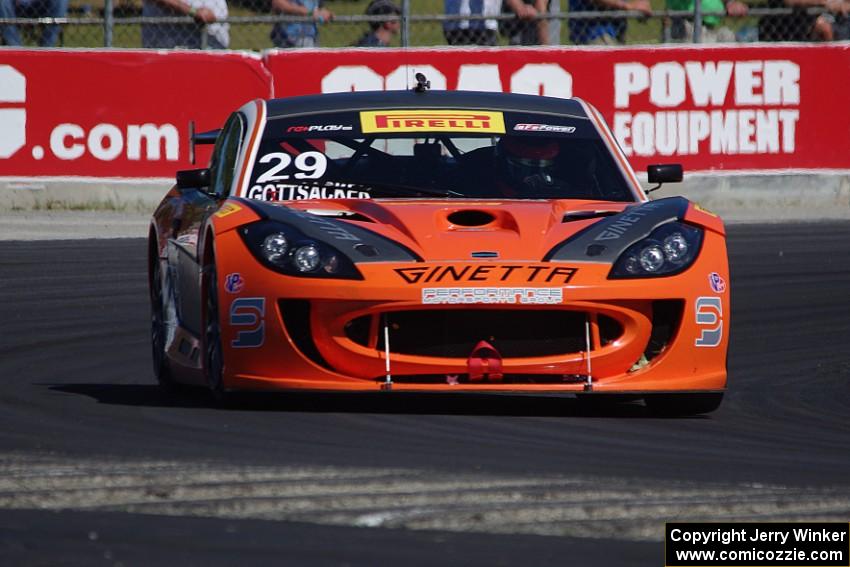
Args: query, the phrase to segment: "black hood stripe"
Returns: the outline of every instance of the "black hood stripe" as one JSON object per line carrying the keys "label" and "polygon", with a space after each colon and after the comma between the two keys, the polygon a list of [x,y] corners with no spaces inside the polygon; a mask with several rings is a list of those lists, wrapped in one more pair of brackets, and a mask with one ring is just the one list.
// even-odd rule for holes
{"label": "black hood stripe", "polygon": [[613,263],[629,246],[646,237],[657,227],[671,221],[683,219],[690,202],[682,197],[669,197],[632,206],[620,213],[602,219],[559,244],[546,254],[543,260],[554,261]]}
{"label": "black hood stripe", "polygon": [[[269,204],[261,201],[243,198],[233,198],[248,207],[264,220],[278,221],[293,226],[309,237],[335,247],[355,263],[392,262],[422,262],[422,258],[407,247],[384,236],[332,217],[325,217],[289,208],[285,206]],[[362,245],[378,250],[375,256],[367,256],[354,248]]]}

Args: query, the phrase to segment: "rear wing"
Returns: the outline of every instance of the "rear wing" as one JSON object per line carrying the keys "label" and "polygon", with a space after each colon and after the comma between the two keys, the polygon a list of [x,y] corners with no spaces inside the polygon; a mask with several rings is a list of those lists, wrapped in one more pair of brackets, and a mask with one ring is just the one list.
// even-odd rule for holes
{"label": "rear wing", "polygon": [[206,132],[196,133],[194,120],[189,122],[189,157],[190,163],[194,165],[196,161],[195,145],[202,145],[215,144],[222,129],[211,130]]}

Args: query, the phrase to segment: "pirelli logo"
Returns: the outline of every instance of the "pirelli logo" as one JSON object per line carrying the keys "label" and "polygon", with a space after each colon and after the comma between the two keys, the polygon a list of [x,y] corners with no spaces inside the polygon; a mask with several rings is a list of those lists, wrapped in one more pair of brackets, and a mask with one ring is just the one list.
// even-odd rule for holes
{"label": "pirelli logo", "polygon": [[505,133],[504,117],[501,112],[457,110],[444,110],[407,110],[385,111],[364,111],[360,113],[362,133],[405,132],[436,132]]}
{"label": "pirelli logo", "polygon": [[228,216],[241,210],[242,207],[233,203],[227,202],[221,206],[218,212],[215,213],[215,216],[221,218]]}

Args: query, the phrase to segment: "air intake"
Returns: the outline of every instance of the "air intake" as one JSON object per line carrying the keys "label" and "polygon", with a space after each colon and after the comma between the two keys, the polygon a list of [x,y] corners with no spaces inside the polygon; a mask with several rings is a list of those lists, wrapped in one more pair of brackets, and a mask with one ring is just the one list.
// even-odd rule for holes
{"label": "air intake", "polygon": [[447,217],[448,221],[455,226],[468,227],[478,227],[488,225],[495,221],[495,216],[491,213],[485,211],[475,210],[463,210],[450,213]]}

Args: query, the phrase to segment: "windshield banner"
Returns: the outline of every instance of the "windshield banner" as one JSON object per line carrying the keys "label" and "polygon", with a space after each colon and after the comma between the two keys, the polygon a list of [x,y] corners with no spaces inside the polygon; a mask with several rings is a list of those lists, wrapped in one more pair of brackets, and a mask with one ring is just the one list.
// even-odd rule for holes
{"label": "windshield banner", "polygon": [[[841,85],[850,80],[850,45],[750,45],[730,47],[597,48],[356,50],[325,52],[319,58],[313,50],[268,52],[264,61],[273,75],[276,97],[357,90],[399,90],[415,85],[414,74],[424,73],[434,89],[505,91],[561,97],[579,96],[598,108],[637,171],[652,163],[679,162],[688,170],[850,169],[850,112],[850,91],[825,87],[824,77],[830,77],[829,84]],[[411,124],[412,117],[398,117],[393,121],[379,122],[388,128]],[[377,116],[369,126],[379,128]],[[529,130],[545,128],[531,123]]]}

